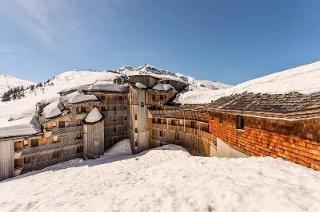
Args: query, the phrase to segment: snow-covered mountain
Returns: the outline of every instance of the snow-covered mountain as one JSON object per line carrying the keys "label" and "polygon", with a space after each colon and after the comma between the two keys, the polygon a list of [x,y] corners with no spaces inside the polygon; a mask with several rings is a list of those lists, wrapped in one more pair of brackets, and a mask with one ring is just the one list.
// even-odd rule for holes
{"label": "snow-covered mountain", "polygon": [[196,89],[192,89],[189,91],[178,96],[174,101],[184,104],[200,104],[209,103],[216,100],[221,97],[230,95],[235,94],[239,94],[247,92],[257,93],[280,94],[284,94],[292,92],[298,92],[304,94],[309,94],[313,93],[320,92],[320,61],[318,61],[313,63],[304,65],[286,70],[278,72],[242,83],[235,86],[224,89],[214,90],[215,91],[204,89],[200,90]]}
{"label": "snow-covered mountain", "polygon": [[17,123],[21,124],[22,119],[28,120],[28,117],[34,114],[37,103],[45,101],[52,101],[58,97],[60,91],[88,84],[97,83],[112,83],[115,78],[124,74],[129,75],[148,74],[164,79],[171,79],[184,81],[190,84],[190,90],[194,90],[201,91],[201,90],[210,91],[226,87],[224,84],[206,80],[197,80],[193,78],[154,67],[150,65],[144,65],[137,68],[125,67],[113,70],[100,71],[84,70],[85,71],[78,70],[68,71],[54,77],[47,82],[43,83],[39,86],[39,85],[34,88],[30,88],[23,92],[25,97],[20,99],[4,102],[0,102],[0,128],[13,125]]}
{"label": "snow-covered mountain", "polygon": [[20,79],[15,77],[0,73],[0,98],[3,94],[3,93],[7,91],[11,88],[17,87],[18,86],[22,86],[26,87],[32,84],[34,84],[34,82],[29,81]]}
{"label": "snow-covered mountain", "polygon": [[151,65],[147,64],[144,65],[137,68],[128,67],[124,67],[113,71],[120,73],[128,75],[151,75],[156,77],[163,78],[178,80],[183,81],[189,83],[192,87],[197,88],[207,88],[211,90],[215,90],[227,88],[232,87],[229,85],[227,85],[220,82],[207,80],[200,80],[196,79],[193,77],[184,75],[180,73],[176,73],[163,69],[157,68]]}

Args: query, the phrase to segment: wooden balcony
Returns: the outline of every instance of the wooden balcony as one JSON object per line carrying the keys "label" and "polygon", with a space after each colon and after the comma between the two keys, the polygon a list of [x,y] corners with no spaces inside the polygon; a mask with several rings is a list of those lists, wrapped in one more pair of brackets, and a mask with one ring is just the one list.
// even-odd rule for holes
{"label": "wooden balcony", "polygon": [[62,155],[64,156],[57,158],[51,158],[48,160],[38,161],[35,163],[26,164],[22,166],[22,169],[21,174],[23,174],[31,171],[38,170],[42,169],[55,164],[67,161],[72,159],[84,157],[82,152],[79,153],[69,154]]}
{"label": "wooden balcony", "polygon": [[57,127],[52,129],[52,133],[53,137],[55,135],[59,135],[68,133],[72,133],[79,132],[81,131],[83,127],[81,126],[70,126],[68,127],[63,127],[59,128]]}
{"label": "wooden balcony", "polygon": [[32,147],[21,150],[15,153],[17,154],[21,152],[21,157],[19,158],[29,157],[29,156],[46,154],[51,153],[57,150],[61,149],[65,149],[74,148],[83,145],[83,140],[73,140],[75,141],[61,142],[53,143],[41,146],[36,147]]}

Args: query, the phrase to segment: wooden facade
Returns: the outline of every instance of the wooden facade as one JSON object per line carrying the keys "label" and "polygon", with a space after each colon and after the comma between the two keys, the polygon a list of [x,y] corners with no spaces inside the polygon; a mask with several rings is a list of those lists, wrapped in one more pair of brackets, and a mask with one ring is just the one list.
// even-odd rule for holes
{"label": "wooden facade", "polygon": [[0,141],[0,181],[10,177],[13,177],[14,175],[14,143],[9,140],[5,140],[7,141]]}
{"label": "wooden facade", "polygon": [[141,88],[131,85],[129,89],[129,129],[130,127],[129,135],[132,151],[136,153],[140,152],[149,148],[150,125],[148,123],[148,106],[146,103],[146,97],[147,89]]}
{"label": "wooden facade", "polygon": [[103,120],[96,123],[90,124],[85,124],[84,127],[84,138],[83,153],[83,157],[87,159],[94,159],[98,158],[102,155],[104,154],[104,122]]}
{"label": "wooden facade", "polygon": [[[305,118],[290,118],[267,117],[255,114],[244,114],[240,112],[229,112],[215,111],[210,113],[210,131],[213,135],[214,139],[222,143],[220,145],[227,145],[234,150],[234,154],[229,157],[233,157],[240,152],[246,155],[253,156],[266,156],[279,157],[313,169],[320,170],[320,119],[315,117]],[[240,117],[243,119],[242,126],[238,125]]]}
{"label": "wooden facade", "polygon": [[100,109],[105,118],[104,119],[104,148],[105,150],[109,148],[117,142],[126,138],[128,138],[128,94],[126,93],[104,92],[90,92],[98,97],[101,101],[103,106]]}
{"label": "wooden facade", "polygon": [[196,110],[185,110],[178,107],[174,109],[154,110],[150,111],[152,115],[152,135],[150,141],[150,147],[156,147],[168,144],[175,144],[184,147],[187,151],[193,155],[206,156],[212,156],[212,152],[215,147],[214,144],[212,135],[209,131],[208,114],[206,111]]}

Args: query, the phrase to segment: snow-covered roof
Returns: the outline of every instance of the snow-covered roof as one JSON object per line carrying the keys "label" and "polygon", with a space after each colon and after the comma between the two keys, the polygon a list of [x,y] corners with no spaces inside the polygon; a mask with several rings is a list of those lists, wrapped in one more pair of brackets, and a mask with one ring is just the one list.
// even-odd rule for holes
{"label": "snow-covered roof", "polygon": [[78,90],[83,91],[88,91],[95,92],[93,91],[100,92],[113,92],[122,93],[127,92],[128,88],[128,85],[124,85],[114,84],[112,82],[108,81],[97,81],[97,82],[90,84],[78,86],[66,89],[63,90],[59,92],[61,94],[73,92]]}
{"label": "snow-covered roof", "polygon": [[9,121],[8,123],[10,124],[6,127],[4,127],[0,128],[0,138],[12,137],[21,136],[32,135],[37,134],[41,132],[41,126],[38,119],[35,115],[36,114],[34,114],[15,120]]}
{"label": "snow-covered roof", "polygon": [[94,95],[87,95],[82,92],[78,91],[77,91],[73,93],[68,95],[67,97],[69,97],[68,103],[74,104],[77,103],[85,102],[90,101],[96,101],[99,99]]}
{"label": "snow-covered roof", "polygon": [[85,119],[85,122],[88,123],[95,123],[101,120],[102,120],[103,116],[100,111],[96,108],[93,108],[87,115]]}
{"label": "snow-covered roof", "polygon": [[99,81],[93,84],[88,86],[85,90],[88,91],[96,91],[113,92],[117,92],[122,93],[127,91],[128,87],[127,85],[123,85],[113,84],[109,82],[109,83],[101,81]]}
{"label": "snow-covered roof", "polygon": [[148,87],[143,84],[139,82],[138,82],[136,84],[135,82],[135,86],[138,88],[145,89]]}
{"label": "snow-covered roof", "polygon": [[162,84],[160,83],[156,85],[151,89],[162,91],[167,91],[171,89],[174,89],[171,85],[167,84]]}
{"label": "snow-covered roof", "polygon": [[61,103],[59,98],[51,102],[46,106],[43,109],[42,116],[43,116],[47,119],[53,118],[58,116],[61,115],[64,108],[64,107]]}
{"label": "snow-covered roof", "polygon": [[57,98],[46,106],[43,109],[42,115],[47,119],[53,118],[58,116],[61,115],[65,107],[64,106],[69,103],[70,104],[74,104],[83,102],[94,101],[98,101],[98,98],[94,95],[87,95],[85,94],[81,91],[75,91],[75,92],[68,94],[68,95]]}

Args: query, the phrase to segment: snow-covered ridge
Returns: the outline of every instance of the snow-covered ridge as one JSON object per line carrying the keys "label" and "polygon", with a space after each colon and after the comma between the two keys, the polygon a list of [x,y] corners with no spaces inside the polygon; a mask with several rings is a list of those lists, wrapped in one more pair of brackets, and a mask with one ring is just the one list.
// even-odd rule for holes
{"label": "snow-covered ridge", "polygon": [[232,93],[242,93],[247,92],[260,93],[279,94],[283,94],[293,92],[298,92],[304,94],[309,94],[313,93],[320,92],[320,61],[318,61],[313,63],[304,65],[286,70],[275,73],[262,77],[245,82],[233,87],[231,90]]}
{"label": "snow-covered ridge", "polygon": [[30,85],[34,84],[36,83],[27,80],[23,80],[12,76],[0,73],[0,98],[3,94],[3,93],[7,91],[11,88],[17,87],[18,86],[22,86],[26,87]]}
{"label": "snow-covered ridge", "polygon": [[[298,92],[304,94],[308,94],[320,92],[320,61],[304,65],[286,70],[274,73],[266,76],[251,80],[245,82],[232,87],[225,87],[221,86],[222,89],[215,90],[201,89],[192,88],[187,92],[179,95],[174,101],[184,104],[202,104],[209,103],[216,100],[221,97],[228,96],[234,94],[251,93],[261,94],[265,93],[270,94],[284,94],[292,92]],[[208,84],[206,87],[209,88]]]}

